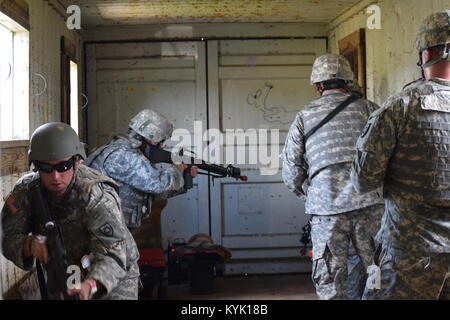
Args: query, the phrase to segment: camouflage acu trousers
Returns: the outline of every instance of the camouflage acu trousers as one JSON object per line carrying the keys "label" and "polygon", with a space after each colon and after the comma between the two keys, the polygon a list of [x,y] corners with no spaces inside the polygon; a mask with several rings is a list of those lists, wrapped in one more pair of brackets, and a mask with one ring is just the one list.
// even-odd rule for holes
{"label": "camouflage acu trousers", "polygon": [[384,210],[384,205],[375,205],[369,207],[335,215],[325,216],[313,215],[311,222],[311,237],[313,248],[313,260],[312,279],[315,285],[317,295],[320,300],[339,299],[347,299],[348,266],[349,246],[351,241],[358,256],[362,264],[364,271],[372,263],[376,245],[374,238],[380,226],[381,220]]}
{"label": "camouflage acu trousers", "polygon": [[381,271],[380,278],[380,287],[378,288],[367,285],[364,294],[363,299],[378,300],[378,299],[389,300],[417,299],[421,300],[450,299],[450,294],[449,290],[450,286],[449,279],[445,281],[446,275],[450,273],[450,253],[413,253],[407,250],[403,250],[395,249],[388,245],[382,244],[375,256],[375,261]]}
{"label": "camouflage acu trousers", "polygon": [[347,292],[347,296],[348,300],[361,300],[364,291],[366,279],[367,278],[366,271],[353,246],[351,242],[350,243],[348,258],[348,271]]}

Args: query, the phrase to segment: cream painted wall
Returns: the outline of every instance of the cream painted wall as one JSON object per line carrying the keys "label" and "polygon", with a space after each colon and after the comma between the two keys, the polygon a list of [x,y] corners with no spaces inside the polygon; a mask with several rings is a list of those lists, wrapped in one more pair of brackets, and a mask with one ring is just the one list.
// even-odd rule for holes
{"label": "cream painted wall", "polygon": [[[68,30],[64,18],[64,9],[59,6],[57,0],[26,0],[30,8],[30,129],[30,133],[40,125],[46,122],[60,120],[60,36],[64,35],[77,46],[77,58],[81,63],[82,51],[82,41],[96,41],[159,39],[175,38],[220,37],[272,37],[329,36],[329,52],[338,52],[338,40],[360,28],[366,28],[366,22],[369,15],[364,10],[372,3],[378,4],[381,10],[381,30],[366,30],[366,55],[368,98],[380,104],[391,94],[399,90],[408,82],[421,76],[417,63],[417,54],[412,47],[419,24],[429,13],[450,8],[449,0],[364,0],[328,25],[324,24],[243,24],[219,25],[199,24],[195,25],[133,26],[83,28],[80,32]],[[0,256],[0,295],[21,278],[25,274]],[[17,174],[0,178],[0,206],[3,207],[3,199],[10,191],[21,174]],[[43,88],[42,80],[35,73],[43,74],[47,81],[47,90],[39,96]],[[82,66],[80,66],[79,88],[82,88],[81,74]]]}
{"label": "cream painted wall", "polygon": [[[82,69],[81,65],[82,51],[82,45],[81,30],[69,30],[66,25],[65,16],[65,10],[56,1],[48,0],[27,0],[30,11],[30,22],[31,28],[30,39],[30,135],[39,126],[44,123],[52,121],[60,121],[60,42],[61,36],[65,36],[69,40],[77,47],[77,57],[79,68],[79,88],[82,84]],[[47,79],[47,90],[41,94],[43,87],[42,79],[34,73],[42,74]]]}
{"label": "cream painted wall", "polygon": [[[379,104],[384,102],[388,96],[402,89],[405,84],[421,77],[420,69],[416,66],[418,55],[414,48],[414,43],[418,29],[422,21],[431,13],[450,8],[450,0],[380,0],[378,1],[363,1],[359,11],[340,21],[331,23],[329,31],[330,51],[338,54],[338,41],[360,28],[366,28],[366,63],[368,98]],[[373,3],[381,8],[381,30],[368,30],[367,25],[367,20],[371,14],[366,12],[366,8]]]}

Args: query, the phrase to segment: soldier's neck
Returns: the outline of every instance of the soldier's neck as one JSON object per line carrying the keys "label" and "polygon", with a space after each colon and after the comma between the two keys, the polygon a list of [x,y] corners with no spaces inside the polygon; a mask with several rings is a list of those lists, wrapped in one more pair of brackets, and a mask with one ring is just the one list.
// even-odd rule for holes
{"label": "soldier's neck", "polygon": [[448,80],[450,80],[450,62],[448,61],[441,61],[425,69],[424,70],[424,75],[426,80],[429,80],[434,78],[438,78]]}
{"label": "soldier's neck", "polygon": [[322,92],[322,96],[329,93],[335,93],[340,92],[345,93],[346,91],[345,89],[341,88],[337,89],[333,89],[325,90]]}

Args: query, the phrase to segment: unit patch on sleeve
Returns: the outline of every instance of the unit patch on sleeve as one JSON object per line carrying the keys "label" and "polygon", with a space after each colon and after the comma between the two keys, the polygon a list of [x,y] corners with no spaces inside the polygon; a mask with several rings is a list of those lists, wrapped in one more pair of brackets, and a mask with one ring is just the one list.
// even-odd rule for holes
{"label": "unit patch on sleeve", "polygon": [[14,214],[21,209],[21,205],[17,202],[16,198],[11,194],[8,194],[10,195],[6,198],[5,203],[8,208],[12,214]]}
{"label": "unit patch on sleeve", "polygon": [[108,223],[106,223],[100,227],[99,230],[101,233],[107,237],[112,237],[114,233],[113,227]]}

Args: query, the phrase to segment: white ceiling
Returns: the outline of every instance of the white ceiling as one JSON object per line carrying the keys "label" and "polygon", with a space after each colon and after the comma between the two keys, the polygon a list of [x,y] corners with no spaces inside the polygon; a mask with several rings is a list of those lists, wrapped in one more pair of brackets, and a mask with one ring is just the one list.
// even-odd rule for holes
{"label": "white ceiling", "polygon": [[333,20],[362,0],[56,0],[65,8],[71,5],[78,5],[81,10],[83,25],[89,26],[153,24],[176,23],[209,23],[218,22],[222,23],[239,22],[279,23],[306,22],[312,22],[327,23]]}

